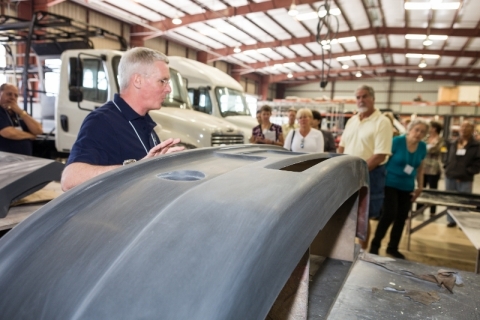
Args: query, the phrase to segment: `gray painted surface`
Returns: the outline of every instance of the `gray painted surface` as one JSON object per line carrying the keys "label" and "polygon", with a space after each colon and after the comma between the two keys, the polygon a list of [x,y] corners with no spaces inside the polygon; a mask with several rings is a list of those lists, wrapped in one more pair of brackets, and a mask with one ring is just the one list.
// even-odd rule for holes
{"label": "gray painted surface", "polygon": [[[441,267],[429,266],[405,260],[398,260],[372,255],[367,255],[384,264],[385,268],[372,263],[361,260],[356,261],[345,284],[340,293],[327,319],[352,320],[362,319],[366,320],[389,319],[416,319],[420,320],[429,319],[455,320],[462,319],[467,320],[480,318],[479,298],[480,286],[480,276],[470,272],[456,270],[463,279],[463,285],[459,286],[455,285],[452,294],[446,289],[436,284],[408,276],[408,271],[417,275],[435,275]],[[429,305],[425,305],[408,298],[402,294],[384,290],[387,286],[399,290],[429,292],[435,292],[439,295],[440,300]],[[395,270],[396,274],[386,269]]]}
{"label": "gray painted surface", "polygon": [[[137,162],[98,177],[58,197],[20,224],[0,240],[0,308],[2,318],[10,319],[264,319],[283,286],[317,234],[341,205],[368,184],[368,170],[365,162],[359,158],[345,155],[331,158],[330,154],[295,154],[271,146],[241,146],[234,147],[198,149]],[[361,206],[359,214],[364,219],[367,212]],[[289,168],[300,172],[286,171],[281,168]]]}
{"label": "gray painted surface", "polygon": [[9,207],[12,202],[28,195],[40,189],[52,181],[60,181],[61,173],[63,171],[64,165],[56,161],[10,153],[0,152],[0,218],[4,218],[7,214]]}

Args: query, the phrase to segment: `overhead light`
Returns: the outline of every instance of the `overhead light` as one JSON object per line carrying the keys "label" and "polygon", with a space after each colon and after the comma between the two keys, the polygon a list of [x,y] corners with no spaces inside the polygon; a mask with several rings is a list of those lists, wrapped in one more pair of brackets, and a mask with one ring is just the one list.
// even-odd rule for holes
{"label": "overhead light", "polygon": [[237,46],[233,49],[234,53],[240,53],[242,50]]}
{"label": "overhead light", "polygon": [[287,76],[288,78],[292,78],[293,77],[292,73],[288,73]]}
{"label": "overhead light", "polygon": [[429,46],[434,43],[433,42],[433,41],[427,38],[427,39],[423,41],[423,45],[425,46]]}
{"label": "overhead light", "polygon": [[286,67],[292,67],[296,66],[296,63],[294,62],[291,62],[287,63],[283,63],[283,66]]}
{"label": "overhead light", "polygon": [[357,73],[355,75],[357,78],[362,77],[362,73],[359,71],[357,71]]}
{"label": "overhead light", "polygon": [[352,37],[345,37],[336,39],[326,40],[322,40],[321,43],[323,45],[330,44],[345,43],[354,42],[358,39],[354,36],[350,36]]}
{"label": "overhead light", "polygon": [[178,25],[182,24],[182,20],[177,16],[175,16],[172,20],[172,22],[173,24]]}
{"label": "overhead light", "polygon": [[342,70],[343,68],[344,70],[349,68],[349,65],[345,64],[343,64],[342,66]]}
{"label": "overhead light", "polygon": [[416,82],[423,82],[424,79],[423,78],[421,75],[419,75],[416,80]]}
{"label": "overhead light", "polygon": [[439,59],[440,57],[439,55],[427,54],[420,54],[408,53],[404,56],[406,56],[406,58],[416,58],[433,59]]}
{"label": "overhead light", "polygon": [[298,16],[298,10],[296,8],[295,2],[294,4],[293,1],[288,12],[289,15],[295,17],[297,14]]}
{"label": "overhead light", "polygon": [[[329,10],[329,14],[332,15],[340,15],[341,13],[340,9],[338,8],[332,8]],[[321,18],[325,17],[327,15],[327,11],[325,10],[321,10],[318,12],[318,16]]]}
{"label": "overhead light", "polygon": [[322,45],[322,48],[326,50],[332,49],[331,48],[330,44],[324,44],[326,45]]}
{"label": "overhead light", "polygon": [[273,52],[273,49],[269,48],[259,48],[261,49],[257,49],[257,52],[262,54],[269,53]]}
{"label": "overhead light", "polygon": [[412,40],[424,40],[428,37],[427,36],[426,34],[406,34],[405,37],[405,39]]}
{"label": "overhead light", "polygon": [[365,53],[360,55],[347,56],[341,57],[337,57],[336,60],[339,61],[347,61],[354,60],[365,59],[366,57]]}
{"label": "overhead light", "polygon": [[418,66],[421,68],[425,68],[427,65],[426,61],[424,61],[426,60],[422,58],[422,59],[419,64]]}
{"label": "overhead light", "polygon": [[429,2],[405,2],[404,6],[405,10],[431,10],[429,9],[436,10],[455,10],[459,8],[460,6],[460,2],[452,2],[444,3],[440,1],[433,0]]}
{"label": "overhead light", "polygon": [[331,43],[336,43],[336,41],[339,43],[344,43],[355,42],[357,40],[355,36],[350,36],[352,37],[346,37],[335,39],[332,40]]}
{"label": "overhead light", "polygon": [[404,6],[405,10],[429,10],[431,7],[431,3],[425,2],[405,2]]}
{"label": "overhead light", "polygon": [[460,2],[451,2],[447,3],[432,3],[432,9],[435,10],[455,10],[459,8],[460,6]]}
{"label": "overhead light", "polygon": [[365,54],[361,54],[359,55],[354,55],[350,56],[351,60],[356,60],[365,59],[366,57],[366,55]]}

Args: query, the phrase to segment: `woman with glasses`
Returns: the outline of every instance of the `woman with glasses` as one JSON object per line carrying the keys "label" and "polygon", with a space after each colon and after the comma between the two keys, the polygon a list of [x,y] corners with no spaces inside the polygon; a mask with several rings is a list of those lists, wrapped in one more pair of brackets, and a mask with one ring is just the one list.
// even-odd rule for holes
{"label": "woman with glasses", "polygon": [[285,139],[284,148],[296,152],[315,153],[324,152],[324,141],[323,134],[318,130],[312,128],[311,125],[312,117],[313,119],[312,113],[309,109],[300,109],[297,113],[297,119],[299,126],[299,128],[290,131]]}

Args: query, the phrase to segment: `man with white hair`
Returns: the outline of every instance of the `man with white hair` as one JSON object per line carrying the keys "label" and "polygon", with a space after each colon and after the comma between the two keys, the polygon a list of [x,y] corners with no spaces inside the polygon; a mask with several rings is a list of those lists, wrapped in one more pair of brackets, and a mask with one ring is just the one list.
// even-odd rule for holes
{"label": "man with white hair", "polygon": [[120,61],[118,68],[120,94],[115,94],[114,99],[92,112],[85,118],[76,141],[73,147],[61,180],[62,189],[66,191],[96,176],[119,167],[125,164],[167,153],[183,150],[183,147],[173,147],[181,141],[177,139],[169,139],[161,142],[154,130],[156,124],[147,113],[151,110],[159,110],[167,94],[171,93],[168,59],[165,55],[155,50],[142,47],[138,47],[125,52]]}
{"label": "man with white hair", "polygon": [[[351,118],[347,123],[339,144],[338,153],[343,153],[360,157],[366,161],[369,169],[370,185],[369,191],[370,197],[369,218],[379,218],[384,198],[385,178],[386,174],[384,165],[387,161],[392,149],[392,139],[393,135],[392,126],[389,120],[381,114],[381,112],[374,107],[375,95],[373,88],[365,85],[358,87],[355,93],[356,97],[358,113]],[[368,233],[367,240],[361,242],[362,248],[366,249],[368,245]]]}

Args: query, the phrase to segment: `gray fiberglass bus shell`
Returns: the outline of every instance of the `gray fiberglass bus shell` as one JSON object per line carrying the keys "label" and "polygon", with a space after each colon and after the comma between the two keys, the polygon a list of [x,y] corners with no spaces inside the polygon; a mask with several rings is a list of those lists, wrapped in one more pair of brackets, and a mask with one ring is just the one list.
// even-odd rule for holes
{"label": "gray fiberglass bus shell", "polygon": [[0,152],[0,218],[4,218],[7,214],[11,203],[36,191],[42,188],[51,181],[60,181],[61,174],[63,170],[64,165],[56,161],[28,156],[4,152]]}
{"label": "gray fiberglass bus shell", "polygon": [[[365,161],[351,156],[334,156],[327,154],[302,154],[289,152],[279,147],[248,145],[192,150],[138,162],[97,177],[63,194],[43,207],[0,239],[0,302],[1,318],[9,319],[265,319],[277,296],[316,236],[342,206],[353,198],[357,237],[365,236],[368,201],[368,171]],[[334,240],[329,237],[321,240],[328,244]]]}

